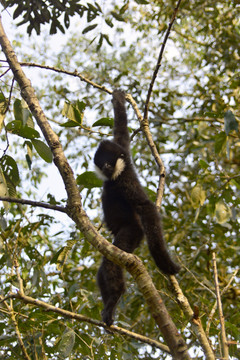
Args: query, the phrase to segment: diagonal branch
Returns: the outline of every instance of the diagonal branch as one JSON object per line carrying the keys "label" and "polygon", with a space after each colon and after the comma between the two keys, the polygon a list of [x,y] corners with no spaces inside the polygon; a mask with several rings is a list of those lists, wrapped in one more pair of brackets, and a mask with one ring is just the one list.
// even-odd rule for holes
{"label": "diagonal branch", "polygon": [[157,64],[153,73],[153,74],[149,88],[145,105],[144,115],[144,119],[146,120],[148,119],[148,115],[149,103],[153,88],[154,83],[157,77],[158,72],[161,66],[162,59],[165,47],[171,31],[171,29],[175,20],[177,13],[181,3],[181,0],[178,0],[177,4],[175,8],[170,22],[162,44],[157,62]]}
{"label": "diagonal branch", "polygon": [[61,73],[75,77],[79,78],[81,82],[82,81],[85,82],[93,87],[106,92],[110,94],[113,92],[104,86],[102,86],[88,79],[81,74],[76,70],[74,71],[70,71],[58,68],[51,66],[33,63],[24,62],[20,62],[18,63],[22,66],[37,67],[42,69],[49,70],[59,73]]}
{"label": "diagonal branch", "polygon": [[135,101],[130,94],[127,94],[126,98],[129,103],[131,104],[140,123],[141,128],[143,131],[151,151],[159,168],[160,178],[157,193],[156,207],[160,210],[162,201],[164,187],[165,181],[165,168],[152,137],[152,135],[150,131],[148,122],[147,122],[141,114]]}
{"label": "diagonal branch", "polygon": [[[30,304],[38,307],[43,309],[48,312],[51,311],[60,315],[66,318],[73,319],[78,320],[76,321],[86,322],[90,324],[108,329],[107,325],[101,321],[95,320],[86,316],[79,314],[57,307],[45,302],[26,295],[20,292],[14,293],[8,294],[10,295],[3,299],[2,300],[0,296],[0,300],[6,302],[6,299],[18,299],[22,301],[26,304]],[[118,333],[129,337],[152,346],[158,348],[167,353],[170,352],[168,347],[158,341],[154,340],[142,335],[128,330],[114,325],[111,325],[111,333]]]}
{"label": "diagonal branch", "polygon": [[184,294],[183,293],[175,276],[170,276],[170,282],[172,287],[172,291],[173,291],[179,304],[185,315],[190,321],[192,329],[193,332],[201,345],[207,360],[215,360],[215,355],[212,348],[205,331],[204,330],[202,324],[201,319],[197,314],[197,317],[190,305],[188,300]]}
{"label": "diagonal branch", "polygon": [[228,360],[229,358],[229,352],[226,334],[225,327],[225,323],[222,306],[221,297],[219,288],[218,277],[217,267],[216,260],[216,255],[214,251],[212,255],[213,261],[213,265],[214,277],[216,294],[218,310],[219,314],[220,325],[221,329],[221,341],[223,357],[224,360]]}
{"label": "diagonal branch", "polygon": [[41,107],[29,80],[25,75],[19,63],[12,47],[5,33],[0,20],[0,44],[16,80],[20,87],[22,96],[36,120],[53,154],[54,162],[58,169],[62,177],[68,197],[67,213],[73,220],[89,242],[111,261],[125,268],[132,275],[145,299],[151,313],[160,329],[165,340],[170,349],[171,353],[175,360],[187,360],[191,359],[188,353],[187,345],[182,337],[179,333],[168,312],[160,296],[143,264],[137,256],[125,252],[111,244],[104,238],[100,236],[90,221],[82,207],[81,198],[73,173],[64,153],[58,137],[52,129]]}
{"label": "diagonal branch", "polygon": [[163,163],[157,150],[156,146],[153,141],[152,136],[149,129],[148,114],[150,99],[155,81],[160,67],[166,43],[170,34],[171,29],[175,20],[178,10],[180,6],[181,0],[178,0],[177,4],[175,8],[170,22],[162,44],[157,62],[149,87],[144,110],[144,115],[140,122],[143,131],[147,139],[150,148],[159,168],[159,172],[160,174],[159,179],[159,183],[157,191],[156,205],[160,210],[162,201],[164,189],[165,181],[165,168]]}

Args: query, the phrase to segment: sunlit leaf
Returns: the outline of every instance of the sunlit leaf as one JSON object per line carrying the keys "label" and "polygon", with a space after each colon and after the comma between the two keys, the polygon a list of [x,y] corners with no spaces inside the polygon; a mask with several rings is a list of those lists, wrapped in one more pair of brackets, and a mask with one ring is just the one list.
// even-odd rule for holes
{"label": "sunlit leaf", "polygon": [[74,346],[75,342],[75,332],[71,329],[67,329],[67,331],[63,333],[61,340],[58,346],[59,355],[60,359],[65,359],[69,357],[70,356]]}
{"label": "sunlit leaf", "polygon": [[221,224],[225,223],[226,222],[231,218],[232,214],[231,210],[224,202],[220,201],[216,204],[215,211],[215,215],[218,223]]}
{"label": "sunlit leaf", "polygon": [[221,132],[215,136],[215,153],[218,154],[222,153],[226,151],[227,137],[227,136],[225,132]]}
{"label": "sunlit leaf", "polygon": [[5,117],[8,104],[8,100],[7,100],[2,92],[0,92],[0,133],[3,127],[4,121],[4,119]]}
{"label": "sunlit leaf", "polygon": [[196,185],[192,190],[191,194],[191,198],[192,204],[195,209],[199,208],[198,207],[203,205],[206,198],[206,194],[201,185]]}
{"label": "sunlit leaf", "polygon": [[[5,177],[2,170],[0,168],[0,195],[1,197],[5,197],[9,196],[7,184]],[[8,202],[3,201],[3,206],[4,204],[5,211],[8,211],[10,206]]]}
{"label": "sunlit leaf", "polygon": [[82,123],[82,118],[83,114],[80,110],[79,112],[79,107],[77,106],[72,105],[71,103],[65,102],[64,107],[62,111],[63,116],[66,116],[69,120],[74,122],[78,125],[81,125]]}

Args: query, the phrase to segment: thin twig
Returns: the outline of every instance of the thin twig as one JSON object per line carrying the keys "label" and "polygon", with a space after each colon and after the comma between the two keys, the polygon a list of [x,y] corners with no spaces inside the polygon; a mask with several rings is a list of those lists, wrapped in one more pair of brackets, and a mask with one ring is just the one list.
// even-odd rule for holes
{"label": "thin twig", "polygon": [[59,73],[61,73],[79,78],[81,81],[85,82],[93,87],[106,92],[110,94],[112,94],[112,91],[108,89],[104,86],[99,85],[88,79],[79,73],[77,70],[73,71],[69,71],[51,66],[44,65],[40,64],[24,62],[20,62],[18,63],[22,66],[37,67],[43,69],[50,70]]}
{"label": "thin twig", "polygon": [[160,68],[164,51],[166,44],[170,34],[171,29],[175,20],[178,10],[180,6],[181,0],[178,0],[178,2],[175,8],[170,22],[164,38],[163,43],[160,50],[159,56],[157,62],[151,81],[149,88],[145,105],[144,115],[144,119],[148,120],[148,115],[149,103],[151,95],[153,88],[154,83],[156,79],[158,72]]}
{"label": "thin twig", "polygon": [[[208,320],[206,328],[206,333],[208,337],[212,320],[215,312],[217,308],[217,300],[214,304],[212,309],[208,317]],[[229,288],[232,282],[236,276],[239,270],[235,270],[228,283],[221,292],[221,296],[224,295]]]}
{"label": "thin twig", "polygon": [[165,181],[165,168],[157,149],[155,144],[153,140],[151,132],[150,133],[148,122],[146,122],[141,114],[135,101],[130,94],[127,94],[126,99],[132,106],[138,119],[140,123],[141,129],[143,131],[146,138],[151,151],[159,168],[160,178],[157,193],[156,207],[157,206],[159,210],[161,207],[162,200]]}
{"label": "thin twig", "polygon": [[229,358],[229,352],[226,334],[225,327],[225,323],[224,319],[222,306],[220,293],[218,279],[218,275],[216,261],[216,256],[214,251],[212,256],[213,260],[213,266],[214,276],[216,295],[218,308],[220,324],[221,328],[221,342],[223,357],[224,360],[228,360]]}
{"label": "thin twig", "polygon": [[10,70],[9,66],[8,69],[1,74],[0,77],[0,78],[4,76],[9,72],[7,71],[11,71]]}
{"label": "thin twig", "polygon": [[12,203],[17,203],[26,205],[30,205],[36,207],[40,207],[57,211],[64,213],[68,212],[66,208],[62,206],[54,205],[43,202],[34,201],[25,199],[21,199],[9,197],[4,197],[0,196],[0,201],[4,201]]}
{"label": "thin twig", "polygon": [[14,260],[14,265],[17,276],[18,281],[19,285],[19,293],[22,295],[24,295],[24,291],[22,278],[21,278],[19,270],[19,264],[16,258]]}
{"label": "thin twig", "polygon": [[143,117],[140,115],[136,105],[134,103],[133,97],[128,96],[129,101],[131,102],[140,122],[141,126],[147,140],[148,144],[155,159],[159,168],[159,182],[157,191],[156,204],[157,207],[160,211],[162,201],[165,182],[165,168],[152,137],[151,133],[149,129],[148,116],[148,112],[150,99],[152,92],[154,83],[156,79],[159,69],[161,65],[162,58],[166,43],[168,38],[178,10],[180,6],[181,0],[178,0],[176,7],[174,11],[166,33],[164,39],[163,44],[162,44],[156,66],[150,83],[146,100],[144,112],[144,116]]}

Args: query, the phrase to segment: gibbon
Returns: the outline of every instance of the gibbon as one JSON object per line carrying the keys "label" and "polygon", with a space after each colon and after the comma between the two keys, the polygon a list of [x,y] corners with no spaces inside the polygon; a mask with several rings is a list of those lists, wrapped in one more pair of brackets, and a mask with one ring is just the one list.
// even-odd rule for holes
{"label": "gibbon", "polygon": [[[104,181],[102,199],[102,203],[104,215],[104,219],[108,228],[114,236],[114,240],[113,244],[124,251],[131,253],[138,247],[145,234],[150,252],[156,264],[160,270],[166,274],[175,274],[180,270],[180,266],[173,261],[170,256],[164,239],[160,216],[156,207],[148,198],[139,181],[133,166],[130,153],[130,139],[127,127],[127,116],[125,106],[125,93],[120,90],[114,90],[112,97],[112,101],[114,110],[114,126],[113,133],[114,137],[113,141],[105,140],[101,142],[94,157],[94,161],[97,173]],[[114,313],[118,302],[125,289],[125,285],[122,268],[107,259],[103,257],[102,263],[98,271],[97,277],[98,285],[100,289],[104,305],[102,313],[102,319],[109,327],[113,322]]]}

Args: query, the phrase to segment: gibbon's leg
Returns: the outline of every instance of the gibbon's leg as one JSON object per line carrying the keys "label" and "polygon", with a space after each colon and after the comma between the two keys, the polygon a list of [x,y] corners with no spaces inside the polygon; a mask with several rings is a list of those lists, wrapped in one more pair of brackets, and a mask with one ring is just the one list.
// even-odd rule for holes
{"label": "gibbon's leg", "polygon": [[163,233],[161,222],[161,218],[155,206],[151,201],[147,201],[144,205],[139,208],[140,209],[139,213],[144,229],[147,239],[149,250],[158,268],[166,274],[171,275],[176,274],[180,269],[180,265],[176,263],[172,260],[167,248]]}
{"label": "gibbon's leg", "polygon": [[[121,296],[125,291],[125,283],[123,275],[123,270],[119,265],[115,264],[104,257],[101,265],[98,272],[97,277],[98,285],[100,289],[104,305],[104,308],[102,312],[102,320],[109,326],[113,323],[113,319],[115,310]],[[143,231],[138,221],[131,224],[120,229],[116,236],[113,244],[123,250],[127,252],[132,253],[139,244],[143,236]]]}
{"label": "gibbon's leg", "polygon": [[113,322],[113,318],[116,307],[121,296],[125,291],[125,285],[122,268],[108,260],[107,258],[103,257],[102,263],[98,271],[97,277],[98,285],[100,289],[101,295],[103,300],[104,308],[102,312],[102,318],[103,322],[110,326]]}

